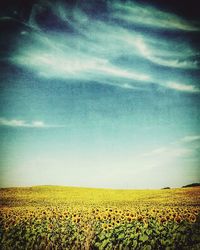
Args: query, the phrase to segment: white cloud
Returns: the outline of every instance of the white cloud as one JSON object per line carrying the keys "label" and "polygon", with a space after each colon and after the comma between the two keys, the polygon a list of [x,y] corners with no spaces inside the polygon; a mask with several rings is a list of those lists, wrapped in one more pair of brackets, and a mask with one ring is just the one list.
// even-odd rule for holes
{"label": "white cloud", "polygon": [[[138,36],[135,40],[134,44],[138,50],[141,55],[146,59],[156,64],[163,66],[175,68],[192,69],[196,69],[198,68],[197,61],[187,60],[187,56],[190,57],[188,56],[194,53],[189,49],[188,47],[184,48],[184,50],[187,48],[187,51],[184,52],[185,57],[183,57],[183,53],[182,52],[183,46],[178,45],[173,43],[171,43],[171,51],[169,51],[169,48],[161,48],[166,46],[165,42],[163,42],[157,41],[155,44],[155,40],[152,39],[147,42],[148,39],[145,40],[142,36]],[[148,43],[151,43],[151,49],[148,45]],[[177,49],[174,51],[173,45]]]}
{"label": "white cloud", "polygon": [[57,125],[50,125],[46,124],[42,121],[37,121],[27,122],[23,120],[17,120],[15,119],[9,120],[5,118],[0,118],[0,126],[17,127],[34,128],[50,128],[63,127],[65,126]]}
{"label": "white cloud", "polygon": [[113,16],[121,15],[136,22],[142,23],[147,26],[152,25],[163,28],[167,28],[191,30],[196,30],[195,26],[174,15],[160,11],[152,7],[140,5],[135,3],[129,4],[112,3],[106,17],[101,20],[88,15],[78,8],[69,11],[66,6],[60,3],[54,4],[49,4],[42,2],[42,4],[51,9],[52,13],[57,16],[57,21],[63,23],[75,32],[70,34],[69,30],[52,32],[50,28],[44,32],[43,27],[37,20],[37,16],[42,10],[38,4],[33,9],[29,23],[38,32],[26,33],[22,37],[30,36],[25,41],[11,57],[12,63],[27,68],[41,77],[61,79],[74,79],[88,81],[93,81],[123,88],[136,89],[140,84],[143,89],[146,83],[153,83],[161,86],[191,93],[198,93],[200,90],[193,85],[179,84],[175,80],[171,79],[165,84],[158,79],[158,73],[150,67],[158,65],[171,68],[192,69],[199,69],[199,63],[197,57],[197,51],[186,41],[179,38],[167,38],[161,35],[153,35],[142,30],[135,30],[124,26],[117,22],[113,22]]}
{"label": "white cloud", "polygon": [[183,137],[181,141],[186,142],[191,142],[200,140],[200,135],[191,135],[189,136],[185,136],[184,139]]}
{"label": "white cloud", "polygon": [[165,162],[169,161],[173,159],[175,160],[184,158],[186,157],[191,159],[195,159],[196,150],[199,149],[199,145],[194,146],[190,143],[197,141],[200,141],[200,135],[189,135],[172,142],[166,146],[162,146],[149,151],[144,153],[139,157],[143,159],[153,160],[154,164],[156,162]]}
{"label": "white cloud", "polygon": [[145,5],[147,6],[136,4],[138,3],[130,3],[124,4],[117,2],[111,6],[111,7],[113,11],[113,17],[123,20],[129,23],[136,24],[140,24],[146,26],[150,26],[158,28],[171,29],[176,29],[188,31],[199,31],[199,27],[192,23],[187,21],[182,18],[178,17],[177,15],[162,11],[151,6]]}
{"label": "white cloud", "polygon": [[166,87],[180,91],[194,93],[199,93],[200,91],[200,89],[193,85],[179,84],[181,83],[171,82],[167,82],[167,83]]}
{"label": "white cloud", "polygon": [[167,150],[167,148],[165,147],[159,147],[161,148],[157,148],[149,152],[143,154],[143,156],[148,156],[146,157],[150,156],[154,156],[162,154],[166,152]]}
{"label": "white cloud", "polygon": [[[35,70],[39,75],[44,76],[50,78],[60,78],[69,79],[71,78],[89,80],[102,80],[109,78],[112,82],[116,78],[120,77],[121,78],[130,80],[145,81],[149,80],[151,77],[147,74],[141,73],[134,70],[125,69],[121,67],[115,65],[110,62],[109,58],[101,58],[94,54],[90,55],[90,53],[85,53],[71,49],[67,47],[62,51],[57,50],[50,47],[49,50],[40,49],[39,47],[28,49],[17,55],[13,56],[12,61],[22,66],[30,68],[31,70]],[[55,40],[55,46],[58,41]],[[44,38],[44,43],[46,40]]]}
{"label": "white cloud", "polygon": [[167,147],[163,147],[157,148],[149,152],[143,154],[144,157],[157,158],[161,160],[167,158],[169,158],[167,159],[181,157],[190,156],[193,152],[193,150],[189,148],[177,146],[165,146]]}
{"label": "white cloud", "polygon": [[146,81],[151,79],[151,77],[146,74],[140,74],[133,71],[129,72],[131,71],[121,69],[121,68],[110,66],[106,65],[108,66],[103,67],[99,67],[99,70],[109,75],[123,78],[128,79],[142,81]]}

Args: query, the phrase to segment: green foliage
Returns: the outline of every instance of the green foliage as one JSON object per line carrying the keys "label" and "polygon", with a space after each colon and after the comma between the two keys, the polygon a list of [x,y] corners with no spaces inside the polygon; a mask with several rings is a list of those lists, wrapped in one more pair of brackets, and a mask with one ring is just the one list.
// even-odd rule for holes
{"label": "green foliage", "polygon": [[183,222],[179,224],[175,222],[168,222],[162,225],[158,222],[154,220],[151,220],[147,229],[142,222],[139,225],[141,230],[139,234],[135,230],[138,226],[138,222],[133,222],[130,230],[127,230],[127,225],[120,226],[112,229],[108,235],[103,231],[99,231],[96,235],[92,249],[110,249],[108,246],[110,245],[112,249],[139,249],[144,250],[163,249],[184,249],[188,247],[194,247],[200,244],[200,237],[199,239],[200,231],[199,221],[193,224],[187,222]]}
{"label": "green foliage", "polygon": [[[152,191],[150,191],[151,196],[155,197],[154,202],[150,199],[144,204],[139,193],[134,197],[133,202],[125,201],[130,196],[126,193],[126,199],[122,202],[122,195],[118,196],[118,201],[113,203],[109,201],[115,198],[110,198],[105,202],[99,201],[99,192],[93,196],[89,202],[85,200],[86,194],[82,194],[83,190],[75,196],[77,198],[72,201],[71,197],[66,200],[65,189],[58,190],[62,193],[59,198],[48,192],[52,188],[46,187],[45,192],[40,188],[34,189],[34,194],[24,193],[20,190],[14,194],[8,190],[4,194],[3,199],[7,205],[2,205],[0,212],[0,249],[5,250],[94,250],[158,250],[163,250],[200,249],[200,219],[198,216],[200,210],[197,205],[198,190],[195,188],[188,191],[183,189],[175,191],[172,190],[158,191],[162,196],[157,195]],[[172,193],[180,197],[183,205],[173,205],[171,198]],[[186,192],[184,196],[179,196],[179,192]],[[142,197],[146,197],[149,192],[145,191]],[[18,203],[18,194],[22,198]],[[96,203],[94,204],[94,198],[96,198]],[[44,198],[47,200],[43,203]],[[34,203],[30,202],[34,199]]]}
{"label": "green foliage", "polygon": [[[106,230],[103,230],[98,223],[92,225],[94,232],[90,246],[91,249],[101,250],[108,249],[136,249],[140,250],[165,249],[195,249],[195,246],[200,246],[200,226],[199,221],[193,224],[184,221],[180,223],[172,222],[167,222],[162,224],[154,219],[149,221],[148,226],[147,226],[142,222],[134,221],[131,223],[127,223],[118,225]],[[0,235],[1,247],[2,250],[13,249],[17,250],[24,249],[70,249],[86,249],[82,247],[88,239],[88,235],[81,231],[79,225],[74,224],[70,221],[66,220],[52,222],[51,228],[53,229],[49,230],[47,221],[43,221],[39,224],[33,221],[32,222],[27,220],[26,223],[20,222],[5,232],[1,227]]]}

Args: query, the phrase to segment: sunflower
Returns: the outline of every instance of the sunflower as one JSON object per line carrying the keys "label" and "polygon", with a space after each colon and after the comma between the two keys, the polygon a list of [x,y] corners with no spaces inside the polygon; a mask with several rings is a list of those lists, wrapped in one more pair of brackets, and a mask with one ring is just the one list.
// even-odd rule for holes
{"label": "sunflower", "polygon": [[102,225],[103,230],[107,230],[108,228],[108,224],[104,223]]}
{"label": "sunflower", "polygon": [[48,227],[48,229],[52,230],[53,229],[53,225],[51,224],[49,224]]}
{"label": "sunflower", "polygon": [[103,217],[104,220],[108,219],[107,218],[106,214],[104,214]]}
{"label": "sunflower", "polygon": [[102,219],[101,215],[99,215],[96,217],[96,221],[97,219],[98,221]]}
{"label": "sunflower", "polygon": [[5,224],[4,227],[6,231],[9,229],[9,225],[7,224]]}
{"label": "sunflower", "polygon": [[182,222],[181,221],[181,217],[177,215],[175,218],[175,221],[178,223]]}
{"label": "sunflower", "polygon": [[81,217],[80,216],[76,218],[76,223],[80,223],[81,221]]}
{"label": "sunflower", "polygon": [[138,221],[142,221],[143,219],[143,218],[140,214],[137,218]]}
{"label": "sunflower", "polygon": [[116,224],[119,225],[120,224],[120,220],[116,220]]}
{"label": "sunflower", "polygon": [[107,216],[109,218],[111,218],[111,213],[108,213]]}
{"label": "sunflower", "polygon": [[162,217],[160,220],[161,223],[165,223],[167,221],[166,217]]}
{"label": "sunflower", "polygon": [[116,217],[114,215],[112,218],[112,221],[115,221],[116,219]]}
{"label": "sunflower", "polygon": [[189,221],[193,223],[196,221],[196,216],[191,214],[189,217]]}
{"label": "sunflower", "polygon": [[111,223],[113,228],[114,226],[115,228],[116,223],[117,222],[113,221]]}
{"label": "sunflower", "polygon": [[130,222],[132,221],[132,217],[128,216],[127,215],[126,219],[129,223]]}

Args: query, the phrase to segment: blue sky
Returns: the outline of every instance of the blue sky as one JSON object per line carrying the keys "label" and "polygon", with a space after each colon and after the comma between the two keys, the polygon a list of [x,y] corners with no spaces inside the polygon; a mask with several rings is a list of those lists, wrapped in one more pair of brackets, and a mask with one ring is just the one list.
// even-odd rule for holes
{"label": "blue sky", "polygon": [[1,40],[0,113],[0,138],[1,142],[0,169],[0,186],[60,185],[121,188],[160,188],[164,186],[176,187],[199,181],[200,121],[200,57],[199,46],[200,22],[194,17],[178,13],[176,7],[172,12],[160,5],[150,5],[144,2],[130,1],[101,1],[102,5],[97,6],[97,2],[79,2],[70,4],[65,1],[37,1],[31,8],[27,18],[21,18],[15,5],[12,11],[3,13],[0,19],[1,32],[6,31],[5,39]]}

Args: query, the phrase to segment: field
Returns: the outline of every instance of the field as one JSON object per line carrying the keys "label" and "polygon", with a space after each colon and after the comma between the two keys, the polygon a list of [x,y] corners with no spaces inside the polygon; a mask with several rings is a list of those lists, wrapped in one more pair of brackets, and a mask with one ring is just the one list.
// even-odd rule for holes
{"label": "field", "polygon": [[71,250],[80,249],[144,249],[148,250],[155,249],[200,249],[200,222],[199,218],[200,206],[200,187],[159,190],[124,190],[98,189],[51,186],[38,186],[27,188],[10,188],[0,189],[0,247],[2,250],[35,249],[47,250],[54,249],[67,249]]}

